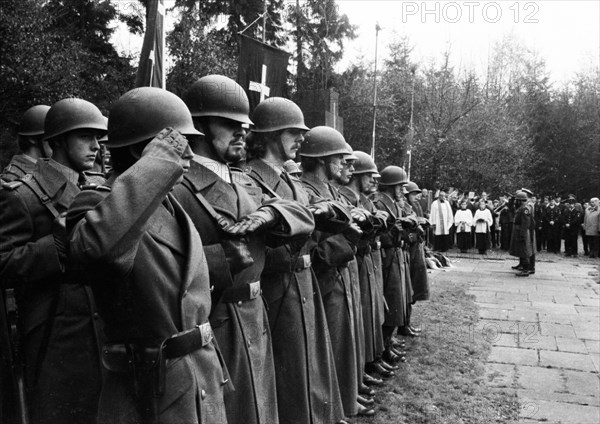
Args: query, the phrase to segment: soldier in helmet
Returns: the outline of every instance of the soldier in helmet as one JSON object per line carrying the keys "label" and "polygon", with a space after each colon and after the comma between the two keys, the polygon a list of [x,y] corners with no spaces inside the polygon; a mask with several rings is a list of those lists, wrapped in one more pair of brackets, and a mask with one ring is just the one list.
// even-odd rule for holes
{"label": "soldier in helmet", "polygon": [[98,140],[107,130],[102,114],[96,106],[82,99],[70,98],[55,103],[45,115],[44,136],[50,143],[53,153],[51,159],[39,159],[32,173],[6,184],[0,194],[0,277],[4,288],[14,288],[19,309],[20,329],[26,373],[25,380],[28,394],[29,414],[32,423],[91,422],[95,420],[101,383],[98,344],[98,322],[91,291],[78,279],[65,272],[66,238],[64,227],[64,214],[85,181],[84,172],[92,167],[99,147]]}
{"label": "soldier in helmet", "polygon": [[395,355],[392,336],[396,328],[406,328],[406,336],[417,337],[419,333],[410,329],[409,324],[409,309],[412,298],[412,291],[408,258],[408,252],[402,248],[411,241],[408,228],[417,221],[407,217],[403,208],[397,201],[403,194],[403,187],[408,181],[406,173],[402,168],[395,166],[389,166],[382,170],[379,185],[379,191],[371,197],[376,207],[390,214],[389,230],[381,236],[382,247],[384,254],[383,262],[384,294],[388,307],[386,311],[383,327],[385,350],[383,358],[393,360]]}
{"label": "soldier in helmet", "polygon": [[344,412],[348,416],[355,416],[358,412],[357,400],[359,376],[357,372],[357,359],[354,347],[356,342],[352,301],[352,288],[347,269],[348,262],[354,260],[354,251],[362,233],[348,209],[341,201],[339,193],[330,183],[341,174],[344,166],[344,155],[350,153],[344,138],[339,132],[332,128],[318,125],[306,134],[304,143],[300,152],[303,171],[302,182],[309,195],[311,204],[314,208],[328,206],[325,215],[330,221],[328,228],[322,231],[315,231],[313,237],[316,247],[313,256],[313,267],[319,284],[327,318]]}
{"label": "soldier in helmet", "polygon": [[[321,293],[311,265],[311,239],[309,235],[278,247],[268,248],[265,267],[261,279],[264,297],[267,303],[273,345],[280,423],[311,422],[335,422],[344,417],[337,380],[334,360]],[[262,189],[264,197],[293,200],[309,208],[309,196],[300,180],[291,175],[289,165],[297,166],[294,160],[308,130],[304,123],[303,113],[297,105],[288,99],[273,97],[265,100],[257,106],[252,117],[254,126],[247,140],[249,174]],[[318,230],[324,230],[332,223],[319,215],[325,209],[312,209]]]}
{"label": "soldier in helmet", "polygon": [[88,274],[104,321],[107,340],[101,351],[106,377],[99,404],[98,423],[188,423],[225,422],[223,407],[223,389],[228,379],[221,365],[208,318],[211,304],[207,265],[201,240],[189,217],[170,193],[189,167],[192,154],[185,137],[201,135],[194,127],[189,111],[183,101],[173,94],[159,88],[140,87],[126,93],[112,105],[109,116],[109,141],[113,162],[113,173],[106,184],[81,193],[69,208],[67,226],[70,236],[70,261]]}
{"label": "soldier in helmet", "polygon": [[570,256],[577,257],[578,253],[578,237],[581,225],[584,215],[582,209],[580,209],[580,205],[576,203],[576,198],[573,194],[569,194],[568,196],[566,205],[561,213],[562,237],[565,240],[564,243],[565,256]]}
{"label": "soldier in helmet", "polygon": [[519,271],[516,275],[522,277],[526,277],[534,273],[531,267],[530,259],[533,254],[534,246],[531,236],[531,232],[534,227],[531,209],[527,203],[528,198],[525,192],[518,190],[514,198],[516,211],[513,226],[513,232],[511,238],[511,243],[509,253],[513,256],[519,257],[519,264],[512,268]]}
{"label": "soldier in helmet", "polygon": [[[344,155],[344,163],[341,173],[333,177],[332,186],[338,190],[341,201],[345,203],[362,232],[361,238],[358,242],[355,258],[348,263],[344,270],[347,279],[352,290],[353,320],[356,343],[354,347],[356,351],[357,363],[357,374],[359,378],[359,392],[357,410],[357,416],[372,416],[375,412],[373,408],[374,403],[372,399],[360,395],[360,382],[365,366],[365,339],[361,293],[360,274],[357,256],[363,257],[367,252],[363,247],[367,245],[365,232],[369,232],[373,228],[369,218],[371,214],[359,205],[353,192],[346,187],[352,177],[354,170],[354,163],[358,158],[354,154],[350,145],[346,144],[348,153]],[[394,375],[394,371],[398,369],[398,366],[381,361],[377,364],[373,364],[387,377]]]}
{"label": "soldier in helmet", "polygon": [[42,105],[37,105],[30,108],[23,114],[18,131],[18,145],[21,153],[14,155],[9,164],[2,172],[0,179],[9,182],[21,177],[32,172],[38,159],[43,158],[49,158],[52,153],[47,141],[43,141],[44,129],[44,121],[50,106]]}
{"label": "soldier in helmet", "polygon": [[262,190],[244,173],[228,166],[239,161],[245,153],[244,144],[250,119],[248,99],[242,87],[229,78],[218,75],[210,75],[200,79],[189,88],[184,97],[193,117],[194,123],[205,135],[203,139],[192,140],[191,147],[195,153],[189,173],[185,176],[183,184],[174,189],[174,194],[191,217],[204,242],[210,270],[210,284],[214,287],[211,320],[235,389],[224,395],[228,424],[278,423],[278,416],[272,344],[267,313],[261,294],[262,286],[261,275],[265,265],[267,247],[276,247],[298,237],[306,237],[314,229],[314,222],[309,209],[294,200],[278,199],[263,200]]}
{"label": "soldier in helmet", "polygon": [[[392,371],[399,368],[392,362],[405,361],[404,352],[400,351],[386,357],[390,364],[382,358],[384,347],[382,328],[384,319],[383,278],[381,271],[381,261],[379,235],[386,231],[389,213],[377,209],[367,195],[371,193],[376,184],[375,178],[379,177],[375,163],[369,155],[360,151],[355,151],[354,170],[348,184],[340,188],[340,193],[346,197],[351,204],[363,208],[367,215],[367,225],[362,225],[363,235],[359,243],[356,256],[358,263],[364,328],[366,369],[376,371],[382,375],[389,375],[388,371]],[[365,394],[365,388],[361,387],[363,391],[358,390],[361,394]]]}

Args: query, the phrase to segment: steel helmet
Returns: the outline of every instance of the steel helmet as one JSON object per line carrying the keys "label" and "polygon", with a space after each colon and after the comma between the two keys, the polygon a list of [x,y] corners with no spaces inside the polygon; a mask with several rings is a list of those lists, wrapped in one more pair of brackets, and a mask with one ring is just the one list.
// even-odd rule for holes
{"label": "steel helmet", "polygon": [[372,173],[374,177],[380,177],[377,167],[371,156],[364,152],[360,151],[354,151],[354,155],[358,158],[357,159],[354,164],[354,174]]}
{"label": "steel helmet", "polygon": [[406,194],[410,193],[415,192],[421,193],[422,191],[415,182],[410,181],[404,186],[404,190]]}
{"label": "steel helmet", "polygon": [[348,149],[347,144],[342,134],[333,128],[325,126],[318,126],[309,130],[305,135],[305,141],[302,143],[300,151],[300,156],[311,157],[323,157],[338,154],[347,154],[351,153]]}
{"label": "steel helmet", "polygon": [[518,190],[515,195],[515,200],[527,201],[528,199],[527,195],[524,191],[520,190]]}
{"label": "steel helmet", "polygon": [[[108,140],[108,131],[104,136],[99,139],[98,142],[102,143],[106,143]],[[105,116],[104,115],[105,122],[108,129],[108,118]]]}
{"label": "steel helmet", "polygon": [[264,100],[256,106],[252,118],[254,125],[253,132],[261,133],[264,132],[271,132],[286,129],[299,129],[308,131],[309,129],[304,122],[304,116],[299,106],[291,100],[280,97],[271,97]]}
{"label": "steel helmet", "polygon": [[28,109],[23,115],[19,125],[18,134],[24,136],[35,136],[44,134],[44,124],[46,115],[50,108],[50,106],[44,105],[37,105]]}
{"label": "steel helmet", "polygon": [[346,147],[349,153],[345,154],[344,155],[344,159],[347,160],[352,160],[356,161],[358,159],[353,150],[351,146],[347,143],[346,142]]}
{"label": "steel helmet", "polygon": [[246,124],[253,124],[248,115],[250,110],[248,96],[242,87],[233,80],[227,77],[220,75],[209,75],[201,78],[192,85],[183,96],[184,101],[188,107],[192,116],[195,117],[212,116],[225,118]]}
{"label": "steel helmet", "polygon": [[195,129],[189,110],[183,101],[173,93],[156,87],[140,87],[129,91],[120,97],[111,107],[108,122],[108,140],[105,144],[110,147],[120,147],[132,145],[152,138],[166,127],[170,127],[185,135],[204,135]]}
{"label": "steel helmet", "polygon": [[93,104],[85,100],[77,98],[68,98],[56,102],[47,112],[44,123],[44,139],[48,140],[71,131],[78,129],[94,129],[103,132],[107,131],[106,123],[102,114],[98,108]]}
{"label": "steel helmet", "polygon": [[379,181],[379,185],[390,185],[405,184],[408,182],[407,175],[403,168],[396,166],[391,165],[384,168],[381,172],[381,177]]}

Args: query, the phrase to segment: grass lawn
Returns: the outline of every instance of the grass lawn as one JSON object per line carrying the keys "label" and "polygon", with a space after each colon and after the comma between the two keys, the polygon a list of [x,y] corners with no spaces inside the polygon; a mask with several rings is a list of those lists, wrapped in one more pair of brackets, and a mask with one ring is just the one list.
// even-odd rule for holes
{"label": "grass lawn", "polygon": [[486,383],[485,364],[491,345],[478,327],[478,310],[472,295],[467,295],[468,285],[444,281],[444,276],[439,274],[431,286],[431,301],[417,303],[413,310],[413,325],[423,328],[423,337],[407,340],[407,362],[401,365],[395,376],[387,380],[385,385],[377,389],[376,399],[377,413],[373,418],[352,418],[353,423],[387,424],[420,423],[434,424],[501,423],[517,421],[519,408],[514,391],[493,388]]}

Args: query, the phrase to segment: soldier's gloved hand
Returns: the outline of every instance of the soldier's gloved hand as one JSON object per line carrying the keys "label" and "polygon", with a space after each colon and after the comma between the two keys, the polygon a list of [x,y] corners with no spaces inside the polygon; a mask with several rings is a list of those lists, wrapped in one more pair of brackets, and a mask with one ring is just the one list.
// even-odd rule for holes
{"label": "soldier's gloved hand", "polygon": [[190,159],[191,151],[189,148],[187,138],[173,128],[166,128],[162,130],[147,144],[142,152],[142,157],[148,156],[171,160],[171,161],[181,163],[182,158]]}
{"label": "soldier's gloved hand", "polygon": [[279,216],[272,207],[264,206],[254,212],[246,216],[239,221],[224,229],[224,231],[233,236],[242,236],[246,234],[255,232],[269,228],[275,225],[279,221]]}
{"label": "soldier's gloved hand", "polygon": [[361,238],[363,234],[363,232],[360,228],[356,223],[352,222],[349,226],[343,233],[346,238],[350,241],[356,245]]}
{"label": "soldier's gloved hand", "polygon": [[226,239],[221,242],[221,245],[223,249],[232,274],[235,274],[252,265],[254,262],[249,249],[247,245],[247,241],[242,237],[238,238],[232,239]]}
{"label": "soldier's gloved hand", "polygon": [[381,221],[383,223],[387,223],[388,220],[390,215],[388,214],[390,213],[380,210],[376,210],[373,214],[376,219]]}
{"label": "soldier's gloved hand", "polygon": [[367,216],[366,211],[360,208],[354,208],[349,211],[354,222],[358,223],[359,225],[366,222],[367,220]]}
{"label": "soldier's gloved hand", "polygon": [[324,219],[332,218],[335,214],[333,209],[328,202],[320,202],[309,205],[309,209],[315,218]]}
{"label": "soldier's gloved hand", "polygon": [[53,222],[52,229],[52,233],[57,252],[59,259],[61,270],[64,271],[66,267],[67,256],[68,252],[68,237],[66,229],[66,212],[64,212],[57,216]]}

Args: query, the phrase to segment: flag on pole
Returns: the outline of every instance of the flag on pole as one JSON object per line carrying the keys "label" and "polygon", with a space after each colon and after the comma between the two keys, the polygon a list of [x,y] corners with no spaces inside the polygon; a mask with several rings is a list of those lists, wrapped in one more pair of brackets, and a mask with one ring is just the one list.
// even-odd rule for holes
{"label": "flag on pole", "polygon": [[165,89],[166,85],[166,77],[164,64],[165,54],[165,42],[164,23],[165,11],[164,0],[151,0],[148,5],[148,13],[145,33],[136,80],[136,86],[146,86],[157,87]]}
{"label": "flag on pole", "polygon": [[241,44],[240,57],[238,67],[238,83],[244,88],[248,95],[250,104],[251,111],[261,101],[268,97],[283,96],[287,95],[286,79],[287,81],[287,68],[290,54],[286,52],[268,45],[246,36],[241,35]]}

